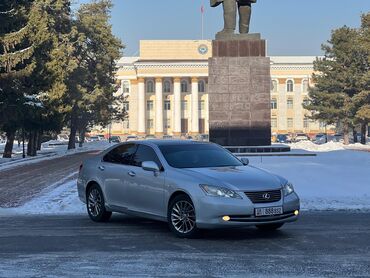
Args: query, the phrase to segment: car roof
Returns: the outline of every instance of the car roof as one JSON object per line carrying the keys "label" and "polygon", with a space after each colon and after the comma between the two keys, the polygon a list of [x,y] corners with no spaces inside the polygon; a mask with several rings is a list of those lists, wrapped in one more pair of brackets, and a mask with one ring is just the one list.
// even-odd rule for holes
{"label": "car roof", "polygon": [[212,144],[208,142],[204,142],[189,140],[168,140],[156,139],[152,139],[150,140],[142,140],[134,141],[134,143],[148,143],[159,146],[174,145],[191,145],[208,144]]}

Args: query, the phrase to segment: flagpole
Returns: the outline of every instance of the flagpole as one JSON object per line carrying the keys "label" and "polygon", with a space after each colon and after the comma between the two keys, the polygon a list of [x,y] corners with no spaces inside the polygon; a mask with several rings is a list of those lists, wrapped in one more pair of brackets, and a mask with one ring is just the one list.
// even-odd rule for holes
{"label": "flagpole", "polygon": [[204,5],[202,0],[201,13],[201,38],[203,41],[204,37]]}

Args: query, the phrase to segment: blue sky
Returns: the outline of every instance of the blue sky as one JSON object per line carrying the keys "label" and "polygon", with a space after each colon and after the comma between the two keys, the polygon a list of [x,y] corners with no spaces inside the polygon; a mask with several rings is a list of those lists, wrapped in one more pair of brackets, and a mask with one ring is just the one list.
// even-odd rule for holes
{"label": "blue sky", "polygon": [[[261,33],[263,38],[268,39],[268,55],[321,55],[320,45],[330,37],[331,30],[345,25],[353,27],[359,27],[361,13],[370,12],[370,0],[258,0],[254,6],[251,32]],[[124,52],[125,56],[138,55],[139,40],[144,39],[201,39],[201,18],[200,7],[204,2],[205,10],[204,20],[205,24],[204,39],[213,39],[216,32],[223,28],[222,7],[214,8],[209,7],[209,0],[113,0],[115,5],[112,12],[112,23],[114,32],[126,45]],[[81,3],[89,0],[76,0]]]}

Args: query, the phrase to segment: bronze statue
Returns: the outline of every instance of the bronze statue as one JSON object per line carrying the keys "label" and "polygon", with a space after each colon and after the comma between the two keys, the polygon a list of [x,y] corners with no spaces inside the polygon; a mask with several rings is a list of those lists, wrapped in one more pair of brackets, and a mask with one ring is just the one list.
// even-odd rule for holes
{"label": "bronze statue", "polygon": [[218,33],[216,37],[221,37],[226,35],[234,34],[236,27],[237,7],[239,12],[239,30],[240,34],[248,34],[249,30],[251,15],[251,4],[256,2],[258,0],[210,0],[212,7],[216,7],[222,3],[224,11],[224,29]]}

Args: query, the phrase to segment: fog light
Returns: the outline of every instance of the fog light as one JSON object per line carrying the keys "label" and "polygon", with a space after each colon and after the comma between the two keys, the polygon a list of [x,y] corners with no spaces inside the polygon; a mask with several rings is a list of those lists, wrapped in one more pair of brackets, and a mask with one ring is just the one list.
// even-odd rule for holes
{"label": "fog light", "polygon": [[225,221],[230,221],[230,217],[228,216],[224,216],[222,219]]}
{"label": "fog light", "polygon": [[299,212],[298,210],[295,210],[294,213],[296,216],[300,213]]}

